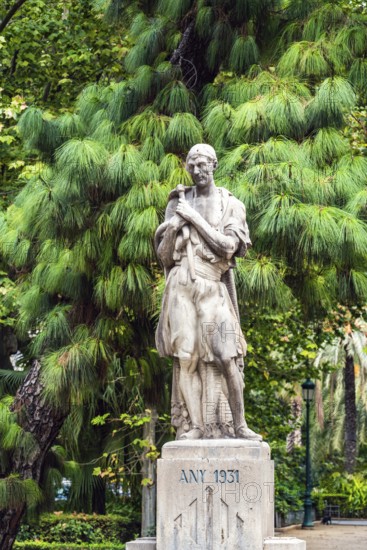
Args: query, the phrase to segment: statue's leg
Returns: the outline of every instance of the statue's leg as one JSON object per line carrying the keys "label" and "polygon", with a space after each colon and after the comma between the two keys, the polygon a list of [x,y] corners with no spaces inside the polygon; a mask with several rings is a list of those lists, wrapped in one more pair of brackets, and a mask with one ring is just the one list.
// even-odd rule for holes
{"label": "statue's leg", "polygon": [[242,377],[239,372],[235,359],[229,359],[227,360],[222,360],[221,364],[228,388],[228,401],[232,414],[235,433],[237,438],[262,440],[262,437],[251,430],[248,427],[244,417],[243,383]]}
{"label": "statue's leg", "polygon": [[180,439],[202,439],[204,432],[203,418],[202,411],[202,382],[197,367],[198,359],[196,358],[184,359],[180,358],[180,389],[183,395],[190,417],[192,427],[190,431],[181,435]]}
{"label": "statue's leg", "polygon": [[202,411],[205,430],[205,437],[217,439],[221,437],[220,420],[220,402],[223,395],[222,390],[222,381],[223,379],[220,367],[214,363],[204,363],[203,361],[199,361],[198,369],[201,381],[202,381]]}

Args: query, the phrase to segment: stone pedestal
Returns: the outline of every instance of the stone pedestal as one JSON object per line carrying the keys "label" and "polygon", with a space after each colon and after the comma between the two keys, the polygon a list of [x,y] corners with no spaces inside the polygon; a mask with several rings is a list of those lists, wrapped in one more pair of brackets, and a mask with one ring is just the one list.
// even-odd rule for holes
{"label": "stone pedestal", "polygon": [[176,441],[168,443],[162,448],[162,458],[158,460],[157,471],[157,538],[143,538],[127,544],[127,550],[306,550],[306,542],[290,537],[274,537],[274,474],[273,463],[270,458],[270,450],[267,444],[249,440],[231,439],[216,439],[218,440]]}
{"label": "stone pedestal", "polygon": [[276,538],[271,538],[265,539],[264,544],[264,550],[306,550],[306,542],[302,540],[292,537],[278,537]]}
{"label": "stone pedestal", "polygon": [[157,550],[255,550],[263,550],[264,538],[274,536],[274,476],[273,463],[270,459],[270,450],[267,444],[254,441],[234,439],[178,441],[167,443],[162,450],[162,458],[158,460],[157,481],[158,486],[157,511]]}
{"label": "stone pedestal", "polygon": [[154,537],[143,537],[127,543],[126,546],[126,550],[156,550],[156,538]]}

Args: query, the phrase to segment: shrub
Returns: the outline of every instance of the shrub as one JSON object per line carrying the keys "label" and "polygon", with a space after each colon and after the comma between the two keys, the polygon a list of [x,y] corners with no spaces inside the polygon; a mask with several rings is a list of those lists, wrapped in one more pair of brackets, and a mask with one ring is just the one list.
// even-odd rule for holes
{"label": "shrub", "polygon": [[335,472],[327,478],[322,479],[319,487],[313,491],[312,497],[316,503],[320,515],[325,507],[326,503],[340,506],[341,515],[360,517],[364,517],[367,509],[367,476],[361,472],[353,474]]}
{"label": "shrub", "polygon": [[109,543],[105,542],[101,544],[87,544],[59,543],[51,543],[40,541],[25,541],[23,542],[16,542],[14,546],[14,550],[125,550],[125,544]]}
{"label": "shrub", "polygon": [[140,525],[137,518],[111,515],[62,514],[58,515],[52,514],[42,514],[37,523],[23,524],[16,539],[20,542],[29,543],[32,541],[41,541],[45,543],[57,543],[59,548],[65,548],[59,544],[65,543],[73,545],[82,543],[97,544],[104,543],[103,549],[107,548],[105,544],[114,543],[112,546],[117,548],[116,544],[120,544],[133,539],[140,529]]}

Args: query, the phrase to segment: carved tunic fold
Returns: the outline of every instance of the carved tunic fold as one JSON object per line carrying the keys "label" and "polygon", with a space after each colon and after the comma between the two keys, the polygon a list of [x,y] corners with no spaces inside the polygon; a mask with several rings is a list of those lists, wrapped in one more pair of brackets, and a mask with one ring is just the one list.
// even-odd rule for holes
{"label": "carved tunic fold", "polygon": [[[181,231],[177,235],[174,257],[175,264],[168,275],[156,337],[156,345],[161,356],[179,357],[186,358],[195,356],[205,362],[211,362],[217,358],[232,358],[244,355],[246,351],[246,345],[237,316],[226,286],[221,280],[223,274],[234,265],[234,258],[226,259],[220,257],[212,251],[195,228],[190,227],[190,238],[193,248],[197,278],[195,282],[190,281],[186,250]],[[223,188],[217,188],[221,196],[221,211],[216,229],[224,234],[231,231],[237,235],[240,243],[234,256],[243,256],[251,244],[247,225],[244,205]],[[176,198],[171,200],[167,208],[166,221],[173,215],[177,202]],[[187,191],[187,200],[194,203],[195,187]]]}

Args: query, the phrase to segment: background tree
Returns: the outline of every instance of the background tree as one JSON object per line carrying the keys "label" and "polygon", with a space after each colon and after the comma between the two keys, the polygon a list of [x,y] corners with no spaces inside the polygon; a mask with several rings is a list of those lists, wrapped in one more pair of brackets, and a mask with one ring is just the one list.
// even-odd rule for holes
{"label": "background tree", "polygon": [[318,422],[314,425],[316,440],[322,439],[324,444],[315,451],[317,462],[331,461],[336,452],[345,456],[345,471],[352,474],[357,465],[358,447],[364,443],[366,438],[366,389],[365,385],[367,361],[366,348],[366,324],[362,317],[357,317],[358,312],[365,314],[365,309],[361,312],[340,307],[331,318],[334,333],[339,335],[322,347],[315,360],[315,366],[328,365],[332,367],[331,371],[325,374],[320,382],[320,387],[322,392],[317,415]]}
{"label": "background tree", "polygon": [[[31,344],[31,355],[41,360],[42,368],[31,371],[35,383],[43,384],[47,402],[56,404],[55,417],[61,404],[90,406],[111,375],[116,378],[132,357],[138,362],[144,384],[152,364],[140,360],[153,347],[154,322],[162,281],[153,250],[153,234],[163,215],[168,192],[179,183],[191,184],[182,162],[191,144],[205,140],[215,145],[221,161],[215,179],[246,203],[254,247],[248,258],[238,264],[239,294],[258,306],[285,309],[298,301],[308,318],[323,314],[333,303],[365,302],[367,294],[366,262],[367,230],[365,216],[366,194],[365,185],[366,159],[352,147],[344,132],[348,114],[363,97],[367,32],[365,16],[340,2],[255,2],[209,0],[121,2],[114,0],[107,5],[107,19],[128,23],[131,46],[125,60],[126,78],[118,83],[90,86],[78,97],[75,112],[55,117],[34,107],[26,110],[18,125],[26,146],[43,154],[44,164],[24,188],[0,223],[1,254],[18,275],[18,334],[37,333]],[[10,530],[9,507],[0,513],[3,549],[11,548],[20,512],[13,516]],[[4,475],[17,471],[11,457]]]}

